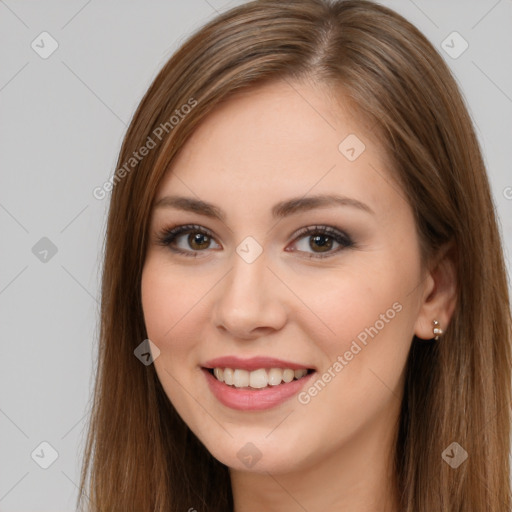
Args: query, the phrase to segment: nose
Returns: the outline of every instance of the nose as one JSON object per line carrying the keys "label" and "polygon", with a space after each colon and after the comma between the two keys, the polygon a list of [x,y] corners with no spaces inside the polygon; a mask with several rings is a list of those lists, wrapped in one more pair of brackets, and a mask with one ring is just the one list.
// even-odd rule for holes
{"label": "nose", "polygon": [[263,254],[250,264],[237,254],[234,254],[232,268],[217,287],[217,294],[215,298],[213,318],[216,327],[231,334],[234,338],[250,340],[280,330],[285,324],[287,315],[285,305],[285,287],[278,278],[267,266],[268,262]]}

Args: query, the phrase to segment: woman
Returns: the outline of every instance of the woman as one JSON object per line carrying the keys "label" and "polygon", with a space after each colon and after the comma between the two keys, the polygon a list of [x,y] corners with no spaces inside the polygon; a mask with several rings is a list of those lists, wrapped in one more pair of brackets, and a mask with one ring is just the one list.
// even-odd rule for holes
{"label": "woman", "polygon": [[265,0],[245,4],[222,14],[191,37],[166,64],[145,95],[126,134],[114,179],[106,239],[99,363],[93,413],[81,482],[82,504],[90,510],[179,511],[289,511],[293,510],[503,512],[510,510],[510,310],[503,256],[489,186],[477,139],[458,87],[443,60],[420,32],[392,10],[364,0],[282,2]]}

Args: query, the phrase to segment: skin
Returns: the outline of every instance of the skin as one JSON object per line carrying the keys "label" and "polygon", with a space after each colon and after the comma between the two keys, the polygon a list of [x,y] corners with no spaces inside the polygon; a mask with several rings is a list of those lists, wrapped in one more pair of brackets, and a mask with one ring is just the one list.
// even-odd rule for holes
{"label": "skin", "polygon": [[[404,369],[413,336],[432,339],[432,320],[437,319],[445,329],[453,310],[454,272],[446,257],[430,268],[422,268],[413,213],[392,174],[387,158],[369,127],[319,84],[282,81],[266,84],[231,97],[212,112],[184,146],[161,184],[154,202],[173,194],[206,200],[226,212],[224,221],[169,207],[153,208],[149,242],[142,278],[142,302],[148,336],[161,352],[154,365],[167,395],[184,421],[214,456],[229,467],[236,512],[342,510],[346,512],[397,511],[396,483],[391,464],[404,380]],[[305,405],[295,397],[272,409],[261,411],[236,411],[221,404],[210,392],[200,366],[209,359],[233,354],[240,357],[267,356],[293,361],[324,374],[366,328],[373,326],[396,302],[402,307],[329,383]],[[289,198],[335,193],[363,202],[373,213],[351,206],[336,205],[295,213],[276,221],[269,212],[274,204]],[[178,254],[158,243],[158,234],[167,228],[192,223],[209,229],[215,236],[192,246],[186,232],[174,243],[183,250],[198,253],[196,258]],[[350,235],[354,245],[345,248],[333,240],[327,258],[307,258],[325,254],[310,235],[294,236],[300,228],[326,224]],[[367,147],[355,161],[349,161],[337,148],[348,134],[356,134]],[[264,252],[249,264],[235,250],[248,235],[256,239]],[[250,441],[262,456],[254,466],[248,468],[236,455]]]}

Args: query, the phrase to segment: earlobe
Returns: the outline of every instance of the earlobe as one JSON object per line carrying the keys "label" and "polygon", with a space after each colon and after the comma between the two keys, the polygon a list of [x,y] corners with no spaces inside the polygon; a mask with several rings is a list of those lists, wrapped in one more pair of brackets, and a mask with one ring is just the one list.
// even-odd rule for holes
{"label": "earlobe", "polygon": [[433,330],[434,340],[437,341],[444,332],[441,328],[440,325],[440,323],[436,320],[434,320],[433,323]]}
{"label": "earlobe", "polygon": [[437,262],[428,275],[423,288],[424,292],[420,309],[415,325],[414,334],[419,338],[427,340],[429,339],[438,340],[446,331],[456,306],[457,277],[456,266],[453,256],[452,246],[448,246],[441,251],[441,255],[437,257]]}

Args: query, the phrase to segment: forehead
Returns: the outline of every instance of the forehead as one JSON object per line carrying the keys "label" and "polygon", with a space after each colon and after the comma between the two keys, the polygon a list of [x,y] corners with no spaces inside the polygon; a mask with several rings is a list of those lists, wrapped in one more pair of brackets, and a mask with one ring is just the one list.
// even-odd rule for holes
{"label": "forehead", "polygon": [[386,168],[386,155],[365,123],[354,114],[352,109],[344,108],[343,100],[336,102],[325,87],[293,82],[281,81],[260,86],[231,96],[215,108],[196,130],[178,154],[163,181],[156,200],[170,193],[187,194],[225,204],[228,211],[231,203],[254,208],[267,203],[274,204],[285,197],[302,196],[312,193],[340,193],[377,205],[386,203],[386,194],[396,194],[396,186],[390,187],[391,176]]}
{"label": "forehead", "polygon": [[257,164],[265,164],[261,170],[275,167],[284,160],[295,161],[306,157],[309,161],[324,156],[325,159],[338,155],[338,146],[344,131],[358,132],[362,131],[348,114],[335,106],[320,86],[316,87],[281,81],[267,84],[233,95],[216,107],[212,113],[203,121],[179,155],[181,162],[203,158],[208,153],[216,152],[216,165],[233,167],[233,163],[245,163],[244,168],[251,169]]}

